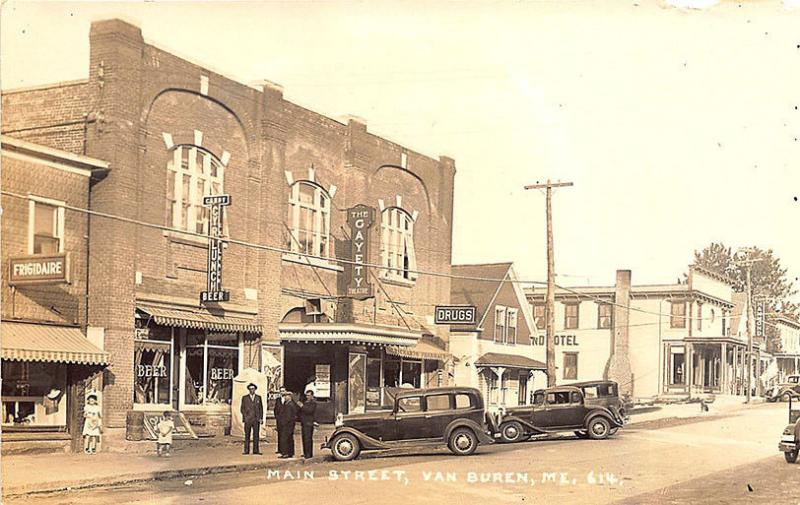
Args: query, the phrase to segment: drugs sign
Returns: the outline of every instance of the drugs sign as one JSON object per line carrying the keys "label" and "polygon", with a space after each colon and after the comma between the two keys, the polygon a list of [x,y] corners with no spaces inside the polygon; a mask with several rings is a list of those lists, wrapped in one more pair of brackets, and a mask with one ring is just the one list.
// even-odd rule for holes
{"label": "drugs sign", "polygon": [[476,324],[477,320],[476,315],[476,307],[467,305],[450,305],[446,306],[435,306],[434,320],[435,324],[466,325]]}

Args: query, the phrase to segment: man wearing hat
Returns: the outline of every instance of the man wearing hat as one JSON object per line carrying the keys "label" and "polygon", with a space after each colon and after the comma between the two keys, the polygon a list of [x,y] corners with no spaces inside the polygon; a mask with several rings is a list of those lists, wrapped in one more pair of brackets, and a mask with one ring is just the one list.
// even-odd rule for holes
{"label": "man wearing hat", "polygon": [[279,451],[281,454],[280,458],[293,458],[295,453],[294,438],[295,425],[298,415],[298,406],[293,399],[290,391],[283,390],[282,395],[281,404],[279,408],[276,405],[276,422],[279,440]]}
{"label": "man wearing hat", "polygon": [[253,454],[261,454],[259,448],[260,424],[263,418],[263,406],[261,397],[255,393],[257,388],[256,384],[250,383],[247,387],[249,394],[242,397],[240,410],[244,426],[244,447],[243,454],[250,454],[250,443],[251,431],[253,436],[252,449]]}
{"label": "man wearing hat", "polygon": [[284,403],[284,395],[286,391],[286,387],[280,387],[279,391],[278,396],[275,401],[273,412],[276,423],[276,429],[278,440],[276,454],[284,454],[283,442],[282,433],[281,427],[278,425],[277,420],[280,416],[280,413]]}

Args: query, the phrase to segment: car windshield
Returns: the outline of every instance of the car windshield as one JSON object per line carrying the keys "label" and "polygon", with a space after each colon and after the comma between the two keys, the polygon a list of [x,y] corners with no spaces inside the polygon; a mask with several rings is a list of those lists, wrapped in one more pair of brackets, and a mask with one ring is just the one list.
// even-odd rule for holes
{"label": "car windshield", "polygon": [[535,405],[542,405],[544,402],[544,393],[540,392],[538,392],[534,394],[533,403]]}

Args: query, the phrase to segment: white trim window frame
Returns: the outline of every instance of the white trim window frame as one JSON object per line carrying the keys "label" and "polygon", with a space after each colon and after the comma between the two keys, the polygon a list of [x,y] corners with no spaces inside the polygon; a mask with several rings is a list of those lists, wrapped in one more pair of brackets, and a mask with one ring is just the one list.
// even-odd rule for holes
{"label": "white trim window frame", "polygon": [[414,217],[402,208],[396,207],[389,207],[382,210],[381,215],[381,263],[387,267],[381,274],[383,278],[411,282],[415,282],[418,276],[416,272],[417,265],[414,241]]}
{"label": "white trim window frame", "polygon": [[516,344],[517,342],[518,309],[512,308],[506,308],[506,333],[504,341],[507,344]]}
{"label": "white trim window frame", "polygon": [[[52,251],[42,252],[40,246],[38,252],[36,245],[36,237],[44,237],[57,240],[56,252],[59,254],[64,254],[65,239],[64,235],[65,225],[65,202],[31,195],[29,195],[28,236],[28,255],[43,254],[55,254]],[[51,219],[51,230],[49,235],[46,235],[37,233],[36,224],[37,207],[44,210],[46,214],[48,206],[52,212]]]}
{"label": "white trim window frame", "polygon": [[506,339],[507,327],[506,325],[507,321],[507,308],[500,305],[495,305],[495,313],[493,341],[496,343],[504,343]]}
{"label": "white trim window frame", "polygon": [[288,212],[288,226],[290,235],[288,239],[287,248],[294,253],[307,254],[326,259],[330,257],[330,218],[331,198],[328,192],[316,183],[305,180],[293,182],[290,189]]}
{"label": "white trim window frame", "polygon": [[[178,145],[172,149],[172,158],[168,163],[167,191],[166,191],[168,210],[167,224],[177,230],[208,235],[209,209],[203,205],[203,196],[224,194],[224,164],[208,151],[195,145]],[[223,206],[223,235],[228,236],[226,210]]]}

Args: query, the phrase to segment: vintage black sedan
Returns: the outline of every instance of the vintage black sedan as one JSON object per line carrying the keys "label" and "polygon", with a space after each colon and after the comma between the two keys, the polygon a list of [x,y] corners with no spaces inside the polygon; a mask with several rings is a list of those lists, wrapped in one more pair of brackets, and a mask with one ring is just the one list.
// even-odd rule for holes
{"label": "vintage black sedan", "polygon": [[426,389],[412,389],[401,391],[395,396],[393,409],[337,417],[335,431],[321,446],[331,450],[334,458],[340,461],[354,460],[363,450],[384,450],[402,447],[446,444],[455,455],[469,455],[474,453],[480,443],[490,443],[494,441],[490,434],[494,430],[486,424],[494,419],[486,414],[481,394],[477,389],[464,387],[445,387]]}
{"label": "vintage black sedan", "polygon": [[533,405],[509,408],[502,412],[499,427],[500,439],[504,442],[517,442],[526,440],[534,436],[570,431],[580,438],[604,439],[613,434],[626,423],[626,416],[623,404],[618,395],[618,385],[612,381],[584,382],[538,390],[534,394]]}
{"label": "vintage black sedan", "polygon": [[800,449],[800,395],[792,391],[788,394],[789,408],[789,423],[784,430],[778,447],[779,451],[783,452],[787,463],[796,463]]}

